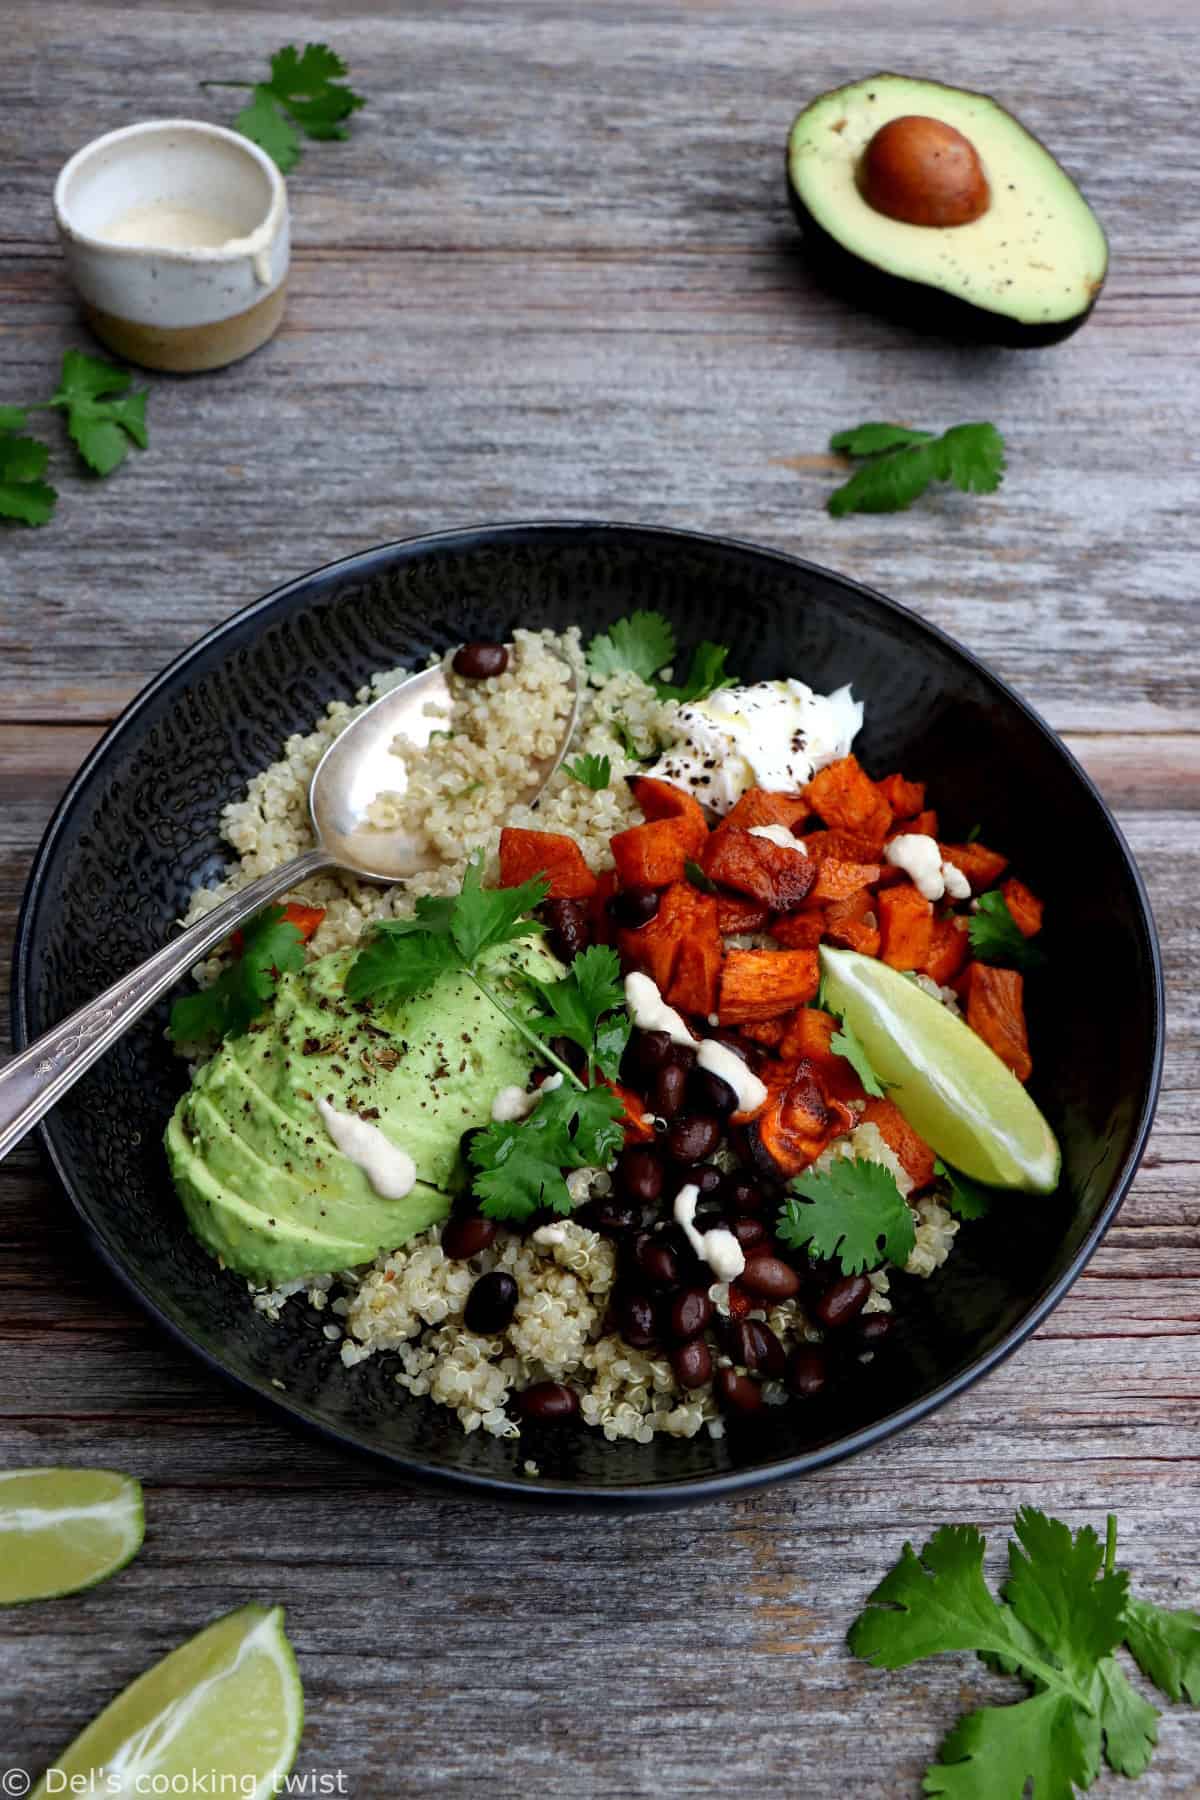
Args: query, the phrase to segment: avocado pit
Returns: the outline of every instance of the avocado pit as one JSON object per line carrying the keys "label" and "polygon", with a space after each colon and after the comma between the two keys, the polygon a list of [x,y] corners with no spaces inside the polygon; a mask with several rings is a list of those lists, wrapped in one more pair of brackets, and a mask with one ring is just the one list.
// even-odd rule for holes
{"label": "avocado pit", "polygon": [[913,114],[894,118],[876,132],[865,148],[859,172],[859,187],[865,201],[876,211],[899,222],[926,227],[955,227],[974,222],[988,210],[992,194],[980,159],[972,143],[953,126],[936,118]]}

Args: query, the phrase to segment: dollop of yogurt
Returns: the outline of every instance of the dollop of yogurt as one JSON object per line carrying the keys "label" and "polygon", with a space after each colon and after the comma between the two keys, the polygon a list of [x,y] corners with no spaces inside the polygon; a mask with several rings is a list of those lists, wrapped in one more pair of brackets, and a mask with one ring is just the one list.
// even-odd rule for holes
{"label": "dollop of yogurt", "polygon": [[956,866],[943,860],[940,847],[934,837],[921,833],[903,833],[892,839],[886,850],[886,861],[908,874],[920,893],[931,902],[939,901],[946,895],[955,900],[968,899],[971,893],[970,883]]}
{"label": "dollop of yogurt", "polygon": [[351,1113],[342,1113],[320,1096],[315,1103],[328,1135],[336,1147],[352,1162],[362,1169],[374,1190],[384,1199],[402,1199],[412,1190],[417,1178],[415,1163],[409,1154],[390,1140],[377,1126]]}
{"label": "dollop of yogurt", "polygon": [[828,695],[817,694],[804,682],[790,678],[719,690],[702,700],[682,705],[678,714],[678,739],[647,772],[682,788],[718,815],[727,813],[745,791],[755,786],[771,791],[794,792],[803,787],[817,771],[847,755],[863,721],[863,703],[854,700],[849,684]]}

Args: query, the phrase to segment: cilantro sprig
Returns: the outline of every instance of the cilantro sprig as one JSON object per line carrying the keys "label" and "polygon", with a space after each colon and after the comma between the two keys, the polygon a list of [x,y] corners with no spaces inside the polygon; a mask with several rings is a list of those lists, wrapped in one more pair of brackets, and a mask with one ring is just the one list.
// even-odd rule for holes
{"label": "cilantro sprig", "polygon": [[471,1139],[470,1159],[475,1171],[471,1189],[479,1197],[485,1217],[518,1222],[544,1207],[564,1216],[574,1209],[564,1172],[586,1167],[606,1165],[623,1143],[622,1103],[612,1089],[601,1084],[581,1091],[565,1084],[545,1094],[528,1118],[520,1123],[493,1124]]}
{"label": "cilantro sprig", "polygon": [[563,763],[564,771],[571,778],[593,791],[601,791],[609,786],[612,772],[611,759],[606,755],[582,754],[572,762]]}
{"label": "cilantro sprig", "polygon": [[972,952],[978,960],[1031,971],[1044,966],[1047,960],[1045,952],[1021,933],[1001,892],[994,890],[981,895],[968,925],[968,936]]}
{"label": "cilantro sprig", "polygon": [[266,1007],[274,993],[278,976],[304,966],[304,935],[297,925],[285,917],[285,907],[271,906],[256,915],[241,928],[241,951],[208,988],[178,998],[171,1007],[169,1033],[175,1041],[194,1045],[215,1037],[243,1034]]}
{"label": "cilantro sprig", "polygon": [[36,526],[49,523],[57,502],[57,490],[43,480],[49,459],[48,447],[24,433],[30,412],[55,410],[65,413],[68,433],[87,467],[103,478],[122,465],[132,444],[144,450],[149,444],[145,420],[146,390],[130,392],[131,373],[81,350],[71,349],[64,352],[57,388],[48,400],[0,407],[0,518]]}
{"label": "cilantro sprig", "polygon": [[984,493],[996,491],[1005,473],[1005,441],[994,425],[984,422],[961,424],[939,435],[883,422],[869,422],[833,435],[829,445],[833,451],[862,462],[852,476],[829,496],[826,507],[835,518],[856,512],[891,512],[909,508],[936,481],[949,482],[963,491]]}
{"label": "cilantro sprig", "polygon": [[994,1190],[976,1182],[936,1158],[934,1165],[934,1173],[946,1183],[946,1204],[965,1222],[985,1216],[990,1210]]}
{"label": "cilantro sprig", "polygon": [[308,43],[301,52],[293,45],[284,46],[270,57],[270,75],[266,81],[230,80],[202,80],[199,86],[251,89],[252,98],[233,120],[233,128],[260,146],[286,174],[302,155],[301,133],[315,140],[345,140],[349,134],[347,121],[366,101],[341,81],[349,71],[339,56],[322,43]]}
{"label": "cilantro sprig", "polygon": [[794,1249],[807,1247],[813,1257],[838,1260],[844,1274],[856,1274],[889,1261],[903,1268],[915,1244],[915,1218],[890,1171],[881,1163],[865,1158],[837,1157],[826,1170],[807,1169],[791,1183],[793,1196],[785,1201],[776,1231],[779,1239]]}
{"label": "cilantro sprig", "polygon": [[678,684],[661,680],[661,671],[675,659],[677,642],[673,627],[665,617],[656,611],[638,610],[614,623],[608,631],[593,638],[587,652],[589,671],[600,680],[622,671],[630,671],[652,686],[659,700],[696,701],[717,690],[734,684],[734,678],[725,671],[728,648],[706,640],[698,644],[692,653],[686,678]]}
{"label": "cilantro sprig", "polygon": [[925,1794],[956,1800],[1018,1800],[1032,1781],[1035,1796],[1064,1800],[1092,1785],[1104,1760],[1121,1775],[1143,1774],[1157,1740],[1158,1711],[1133,1688],[1115,1654],[1123,1644],[1149,1679],[1172,1699],[1200,1700],[1200,1613],[1166,1611],[1130,1595],[1128,1573],[1115,1569],[1116,1521],[1110,1514],[1105,1545],[1089,1525],[1072,1534],[1067,1525],[1027,1506],[1018,1513],[1009,1547],[1009,1579],[998,1602],[983,1577],[984,1536],[973,1526],[943,1526],[917,1555],[906,1542],[899,1562],[873,1592],[849,1634],[850,1649],[881,1669],[897,1669],[948,1651],[975,1651],[987,1665],[1025,1681],[1033,1691],[1029,1698],[1004,1706],[984,1706],[963,1716],[947,1736],[923,1783]]}
{"label": "cilantro sprig", "polygon": [[874,1098],[881,1098],[885,1096],[887,1086],[876,1073],[871,1063],[867,1050],[855,1030],[841,1014],[836,1014],[840,1022],[838,1031],[833,1034],[830,1040],[830,1049],[849,1062],[858,1076],[866,1093]]}

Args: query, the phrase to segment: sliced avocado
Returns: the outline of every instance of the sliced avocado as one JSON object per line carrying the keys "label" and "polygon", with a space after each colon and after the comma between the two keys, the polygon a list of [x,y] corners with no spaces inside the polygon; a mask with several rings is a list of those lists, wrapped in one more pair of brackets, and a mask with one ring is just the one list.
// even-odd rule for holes
{"label": "sliced avocado", "polygon": [[[447,1215],[451,1194],[464,1178],[458,1144],[464,1131],[487,1122],[497,1089],[527,1081],[537,1053],[466,975],[448,974],[385,1020],[346,1000],[343,984],[354,951],[338,951],[280,979],[271,1011],[244,1036],[228,1040],[196,1074],[167,1127],[165,1142],[171,1172],[190,1227],[203,1244],[239,1274],[272,1285],[369,1261]],[[363,1170],[332,1143],[316,1104],[318,1099],[372,1123],[416,1162],[417,1182],[402,1200],[377,1194]],[[539,944],[508,944],[485,959],[492,978],[516,1002],[526,973],[553,980],[562,968]]]}
{"label": "sliced avocado", "polygon": [[[1077,186],[1043,145],[997,102],[986,95],[900,75],[883,73],[822,95],[799,113],[788,138],[787,159],[788,192],[817,272],[848,299],[924,329],[1019,347],[1052,344],[1071,334],[1089,316],[1107,273],[1108,249],[1103,230]],[[962,219],[959,223],[909,222],[913,216]],[[941,187],[949,204],[938,209]]]}

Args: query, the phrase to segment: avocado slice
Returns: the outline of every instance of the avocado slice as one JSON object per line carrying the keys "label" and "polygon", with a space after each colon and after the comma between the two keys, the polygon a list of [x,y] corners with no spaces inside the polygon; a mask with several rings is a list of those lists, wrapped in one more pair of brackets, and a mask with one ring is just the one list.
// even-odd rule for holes
{"label": "avocado slice", "polygon": [[[459,1147],[463,1131],[489,1122],[493,1096],[506,1084],[525,1086],[538,1053],[465,974],[447,973],[385,1020],[347,1001],[343,985],[355,951],[343,949],[280,977],[270,1013],[241,1037],[229,1039],[195,1074],[166,1128],[165,1148],[176,1189],[193,1235],[237,1273],[269,1285],[352,1266],[398,1246],[448,1214],[451,1194],[465,1179]],[[377,1194],[361,1167],[333,1145],[316,1100],[367,1119],[416,1162],[417,1182],[401,1200]],[[563,968],[540,944],[520,941],[485,955],[483,965],[509,1005],[519,1005],[526,974],[553,981]]]}
{"label": "avocado slice", "polygon": [[[1108,247],[1103,230],[1077,186],[1043,145],[990,96],[921,79],[883,73],[821,95],[799,114],[788,137],[787,162],[788,193],[816,271],[844,297],[922,329],[1015,347],[1053,344],[1072,334],[1089,316],[1107,273]],[[911,205],[923,180],[930,192],[953,170],[960,184],[945,211]],[[962,220],[955,223],[908,222],[915,215]]]}

